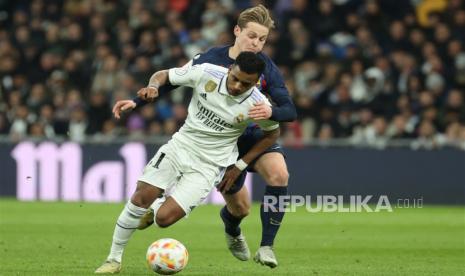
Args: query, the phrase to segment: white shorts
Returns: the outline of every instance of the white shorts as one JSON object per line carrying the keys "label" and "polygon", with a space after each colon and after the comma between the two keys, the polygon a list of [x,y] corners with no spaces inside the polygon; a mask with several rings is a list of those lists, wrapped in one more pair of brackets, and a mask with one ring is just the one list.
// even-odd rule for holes
{"label": "white shorts", "polygon": [[225,173],[225,168],[213,165],[200,159],[194,154],[184,147],[178,145],[175,141],[171,140],[160,148],[144,169],[143,175],[137,180],[150,184],[159,188],[165,190],[165,197],[171,196],[185,212],[187,215],[206,198],[212,189],[219,184]]}

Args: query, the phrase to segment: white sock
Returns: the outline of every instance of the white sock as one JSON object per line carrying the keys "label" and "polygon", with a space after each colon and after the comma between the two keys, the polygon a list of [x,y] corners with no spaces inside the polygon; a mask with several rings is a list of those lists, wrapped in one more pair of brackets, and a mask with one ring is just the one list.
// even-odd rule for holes
{"label": "white sock", "polygon": [[158,198],[154,201],[150,207],[153,211],[154,217],[154,225],[157,226],[158,226],[156,222],[156,217],[157,213],[161,206],[166,200],[166,197],[164,196],[160,198]]}
{"label": "white sock", "polygon": [[123,252],[125,247],[134,231],[136,230],[139,224],[141,216],[148,210],[135,205],[128,201],[120,215],[117,221],[114,232],[113,237],[110,253],[107,260],[114,260],[121,263]]}

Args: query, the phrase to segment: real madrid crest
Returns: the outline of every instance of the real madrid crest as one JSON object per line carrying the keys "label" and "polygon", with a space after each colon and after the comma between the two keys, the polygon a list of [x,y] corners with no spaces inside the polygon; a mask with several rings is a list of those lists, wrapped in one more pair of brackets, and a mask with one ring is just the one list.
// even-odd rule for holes
{"label": "real madrid crest", "polygon": [[214,91],[217,86],[217,83],[213,82],[215,81],[210,80],[205,84],[205,88],[204,86],[206,92],[210,92]]}
{"label": "real madrid crest", "polygon": [[234,118],[236,119],[234,119],[236,123],[240,123],[244,121],[244,116],[243,114],[239,114],[239,115]]}

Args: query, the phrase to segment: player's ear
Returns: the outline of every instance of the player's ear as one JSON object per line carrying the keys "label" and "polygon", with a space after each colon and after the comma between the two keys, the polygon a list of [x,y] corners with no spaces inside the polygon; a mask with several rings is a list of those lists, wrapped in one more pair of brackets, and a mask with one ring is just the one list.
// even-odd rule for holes
{"label": "player's ear", "polygon": [[239,36],[239,35],[241,31],[241,27],[240,29],[239,25],[235,25],[234,30],[233,29],[234,34],[236,37]]}

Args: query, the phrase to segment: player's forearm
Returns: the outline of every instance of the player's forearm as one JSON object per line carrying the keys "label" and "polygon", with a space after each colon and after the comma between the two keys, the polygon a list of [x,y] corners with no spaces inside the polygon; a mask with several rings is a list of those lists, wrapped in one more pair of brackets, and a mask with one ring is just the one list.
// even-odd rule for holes
{"label": "player's forearm", "polygon": [[275,103],[278,106],[273,106],[272,109],[272,114],[270,118],[271,120],[279,122],[290,122],[294,121],[297,117],[297,114],[295,106],[290,96],[288,95],[282,96],[275,99],[271,98]]}
{"label": "player's forearm", "polygon": [[[176,87],[170,84],[168,80],[168,70],[161,70],[163,71],[158,71],[152,75],[147,86],[148,87],[153,86],[151,87],[155,87],[160,90],[158,91],[160,92],[169,91],[175,88],[177,88]],[[132,99],[136,104],[136,108],[143,106],[149,102],[139,97],[136,97]]]}
{"label": "player's forearm", "polygon": [[[159,90],[158,88],[160,95],[169,92],[179,87],[180,86],[172,85],[172,84],[168,82],[167,84],[160,86]],[[139,97],[136,97],[132,99],[136,104],[136,108],[144,106],[145,104],[150,103]]]}
{"label": "player's forearm", "polygon": [[290,106],[272,107],[272,114],[270,118],[270,120],[276,121],[279,122],[290,122],[294,121],[297,117],[297,113],[295,108],[292,104],[292,106]]}
{"label": "player's forearm", "polygon": [[279,137],[280,133],[280,129],[278,128],[272,131],[268,131],[264,132],[264,136],[241,158],[245,163],[249,164],[267,149],[277,142],[277,140]]}
{"label": "player's forearm", "polygon": [[147,86],[148,87],[154,87],[158,89],[159,87],[169,83],[169,77],[168,70],[160,70],[162,71],[158,71],[152,75]]}

